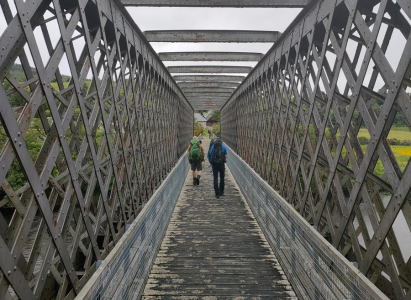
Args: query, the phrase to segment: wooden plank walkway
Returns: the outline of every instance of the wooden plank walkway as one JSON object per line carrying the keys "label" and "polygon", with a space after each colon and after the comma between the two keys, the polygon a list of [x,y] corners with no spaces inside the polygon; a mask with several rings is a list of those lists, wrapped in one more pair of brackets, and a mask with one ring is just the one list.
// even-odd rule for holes
{"label": "wooden plank walkway", "polygon": [[[225,195],[219,199],[215,198],[212,186],[212,176],[211,169],[206,161],[199,186],[193,186],[191,170],[187,177],[160,250],[155,262],[143,294],[142,299],[205,299],[209,300],[220,299],[297,299],[287,279],[277,261],[232,176],[226,166],[226,182]],[[208,150],[209,140],[203,140],[204,149]]]}

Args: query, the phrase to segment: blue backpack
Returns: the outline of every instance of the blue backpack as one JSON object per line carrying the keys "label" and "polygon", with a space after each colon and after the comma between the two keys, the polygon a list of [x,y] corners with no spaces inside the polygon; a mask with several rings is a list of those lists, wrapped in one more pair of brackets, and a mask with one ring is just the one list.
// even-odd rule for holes
{"label": "blue backpack", "polygon": [[221,139],[216,139],[210,149],[208,153],[208,159],[211,165],[216,164],[221,164],[226,162],[222,147],[222,143]]}

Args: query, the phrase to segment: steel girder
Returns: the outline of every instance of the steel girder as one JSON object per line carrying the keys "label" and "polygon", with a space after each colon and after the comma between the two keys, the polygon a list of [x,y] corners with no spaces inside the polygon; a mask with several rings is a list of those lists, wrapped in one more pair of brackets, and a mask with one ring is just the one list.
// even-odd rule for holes
{"label": "steel girder", "polygon": [[159,53],[159,56],[162,61],[259,61],[265,54],[259,53],[237,52],[165,52],[163,53]]}
{"label": "steel girder", "polygon": [[241,76],[221,75],[175,75],[177,76],[173,76],[174,80],[178,82],[218,82],[222,81],[229,82],[227,81],[239,83],[245,79],[245,76]]}
{"label": "steel girder", "polygon": [[186,89],[203,88],[233,88],[237,87],[240,83],[232,82],[181,82],[178,84],[182,90]]}
{"label": "steel girder", "polygon": [[251,72],[252,68],[253,67],[243,66],[213,66],[207,65],[201,66],[171,66],[167,67],[170,73],[247,73]]}
{"label": "steel girder", "polygon": [[122,3],[127,6],[146,6],[169,7],[304,7],[310,0],[121,0]]}
{"label": "steel girder", "polygon": [[226,82],[223,81],[219,82],[180,82],[179,85],[182,90],[188,89],[205,88],[235,88],[241,83],[231,82]]}
{"label": "steel girder", "polygon": [[226,88],[208,87],[205,87],[201,88],[182,88],[182,90],[185,94],[190,93],[227,93],[232,94],[230,93],[234,92],[235,88]]}
{"label": "steel girder", "polygon": [[176,42],[180,43],[191,42],[222,42],[245,43],[274,43],[282,33],[275,31],[257,31],[235,30],[162,30],[160,31],[145,31],[144,34],[149,42]]}
{"label": "steel girder", "polygon": [[214,105],[218,104],[219,105],[223,105],[226,101],[228,99],[224,99],[206,98],[199,98],[194,100],[193,100],[189,103],[192,103],[194,105],[199,104],[206,103]]}
{"label": "steel girder", "polygon": [[190,100],[198,98],[222,98],[229,99],[229,98],[231,94],[229,93],[225,94],[225,93],[216,94],[218,93],[187,93],[186,98]]}
{"label": "steel girder", "polygon": [[[15,15],[7,1],[2,1],[2,12],[8,24],[0,38],[1,47],[0,66],[2,82],[0,89],[0,166],[0,181],[2,185],[0,196],[0,299],[60,299],[73,298],[94,272],[97,261],[105,258],[125,231],[126,225],[132,222],[151,195],[184,152],[193,128],[193,109],[154,51],[122,5],[115,0],[81,1],[37,0],[29,1],[17,0]],[[51,25],[60,31],[56,40],[47,30]]]}
{"label": "steel girder", "polygon": [[[315,0],[309,4],[237,89],[222,109],[221,128],[224,141],[277,190],[311,224],[351,261],[357,261],[360,270],[388,296],[393,299],[411,299],[411,261],[409,252],[401,242],[411,239],[411,203],[410,199],[411,179],[411,160],[399,164],[399,152],[388,138],[396,116],[401,118],[407,130],[411,130],[410,98],[411,80],[411,11],[408,1],[375,0]],[[393,229],[393,224],[403,221],[401,235]],[[365,134],[371,137],[367,145],[360,138]]]}

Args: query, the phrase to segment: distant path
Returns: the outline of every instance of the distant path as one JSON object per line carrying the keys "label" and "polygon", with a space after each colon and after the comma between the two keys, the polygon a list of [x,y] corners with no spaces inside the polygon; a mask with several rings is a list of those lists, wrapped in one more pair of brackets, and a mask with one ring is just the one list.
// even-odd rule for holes
{"label": "distant path", "polygon": [[[155,262],[144,292],[142,299],[205,299],[209,300],[220,299],[297,299],[289,283],[270,248],[258,225],[240,192],[228,168],[226,168],[226,186],[225,195],[217,200],[214,196],[211,168],[206,161],[199,186],[193,186],[191,171],[189,172],[160,250]],[[204,149],[208,150],[210,140],[203,140]]]}

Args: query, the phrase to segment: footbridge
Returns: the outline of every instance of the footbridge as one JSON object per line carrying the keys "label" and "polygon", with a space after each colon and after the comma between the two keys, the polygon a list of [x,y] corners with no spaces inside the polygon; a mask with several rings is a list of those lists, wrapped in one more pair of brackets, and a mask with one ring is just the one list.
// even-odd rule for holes
{"label": "footbridge", "polygon": [[[0,77],[0,300],[23,299],[391,299],[411,299],[411,125],[411,2],[406,0],[80,0],[1,0]],[[153,30],[142,32],[125,6],[179,7],[262,8],[286,8],[302,10],[285,30]],[[193,135],[194,111],[220,110],[222,139],[228,150],[224,196],[216,199],[212,186],[211,166],[204,162],[200,185],[194,185],[186,153],[188,144]],[[154,43],[236,43],[239,49],[245,42],[272,45],[268,52],[233,51],[155,52]],[[210,140],[202,136],[202,144],[207,152]]]}

